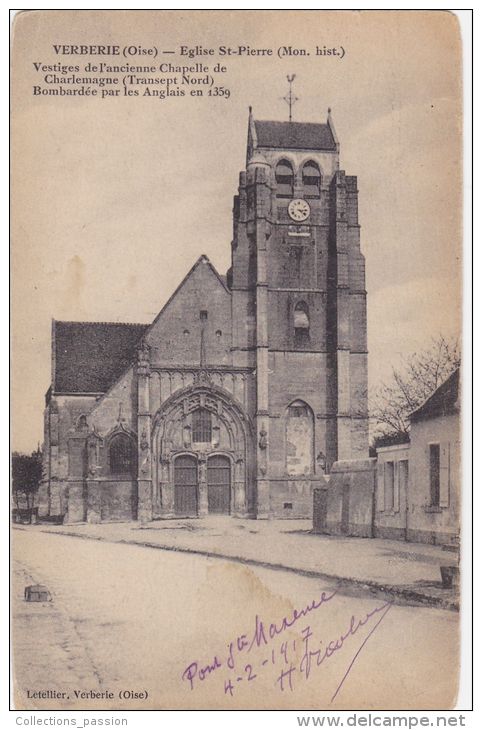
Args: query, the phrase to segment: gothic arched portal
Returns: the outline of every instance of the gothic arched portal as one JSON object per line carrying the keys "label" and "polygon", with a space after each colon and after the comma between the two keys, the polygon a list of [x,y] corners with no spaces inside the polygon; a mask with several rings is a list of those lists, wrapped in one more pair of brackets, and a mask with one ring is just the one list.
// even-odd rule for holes
{"label": "gothic arched portal", "polygon": [[246,516],[254,511],[255,506],[253,430],[249,419],[242,407],[228,392],[217,386],[211,384],[191,387],[177,392],[162,405],[153,421],[153,508],[155,516],[184,516],[195,514],[202,515],[210,512]]}

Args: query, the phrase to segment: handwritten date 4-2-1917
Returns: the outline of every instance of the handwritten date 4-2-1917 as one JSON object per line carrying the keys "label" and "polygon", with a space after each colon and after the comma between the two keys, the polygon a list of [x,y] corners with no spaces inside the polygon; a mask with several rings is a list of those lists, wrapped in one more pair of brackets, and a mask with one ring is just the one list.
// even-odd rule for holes
{"label": "handwritten date 4-2-1917", "polygon": [[[239,635],[227,645],[227,654],[221,659],[217,653],[211,662],[192,661],[183,671],[182,680],[188,683],[191,690],[203,686],[206,679],[214,674],[219,676],[223,668],[230,673],[224,677],[224,694],[234,697],[236,687],[239,682],[252,682],[269,669],[274,667],[276,675],[274,681],[278,689],[283,692],[295,690],[296,679],[308,680],[314,669],[321,666],[335,654],[366,625],[370,629],[354,655],[350,655],[350,661],[331,699],[333,701],[338,694],[363,648],[390,610],[392,603],[388,601],[359,617],[352,615],[345,628],[339,635],[327,641],[315,640],[311,625],[303,625],[297,637],[281,641],[276,641],[288,630],[333,599],[338,591],[330,593],[322,592],[320,597],[301,609],[294,609],[291,615],[283,617],[279,622],[266,623],[256,614],[254,629]],[[250,654],[254,648],[266,649],[259,660]]]}

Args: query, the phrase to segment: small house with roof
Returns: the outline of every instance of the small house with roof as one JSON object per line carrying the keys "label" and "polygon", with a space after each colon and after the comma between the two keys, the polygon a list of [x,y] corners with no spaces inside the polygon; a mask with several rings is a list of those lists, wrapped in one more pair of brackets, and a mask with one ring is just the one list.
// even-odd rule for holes
{"label": "small house with roof", "polygon": [[434,392],[423,404],[410,414],[410,441],[377,447],[377,474],[374,525],[374,536],[438,544],[458,543],[460,520],[460,371],[458,367]]}

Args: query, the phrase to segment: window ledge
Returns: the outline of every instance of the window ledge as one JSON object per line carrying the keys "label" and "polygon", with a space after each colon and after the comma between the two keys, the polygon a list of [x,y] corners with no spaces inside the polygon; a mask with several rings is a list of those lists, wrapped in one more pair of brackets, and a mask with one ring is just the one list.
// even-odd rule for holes
{"label": "window ledge", "polygon": [[273,481],[291,481],[295,480],[298,481],[302,480],[311,481],[316,481],[320,479],[322,475],[320,474],[316,474],[312,473],[308,474],[288,474],[284,474],[279,476],[272,476],[271,479]]}
{"label": "window ledge", "polygon": [[441,513],[443,510],[443,508],[439,506],[426,506],[424,509],[426,513]]}
{"label": "window ledge", "polygon": [[[128,481],[137,479],[137,472],[135,475],[128,473],[111,473],[102,475],[99,479],[93,478],[93,480],[110,481]],[[87,479],[91,479],[88,476]]]}

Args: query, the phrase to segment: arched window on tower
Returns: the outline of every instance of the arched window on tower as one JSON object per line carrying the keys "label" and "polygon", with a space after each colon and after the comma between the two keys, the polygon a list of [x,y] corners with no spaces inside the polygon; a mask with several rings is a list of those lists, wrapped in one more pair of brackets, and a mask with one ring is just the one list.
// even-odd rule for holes
{"label": "arched window on tower", "polygon": [[302,347],[310,342],[310,326],[308,305],[303,301],[301,301],[296,304],[294,311],[294,331],[295,347]]}
{"label": "arched window on tower", "polygon": [[294,188],[294,175],[292,166],[288,161],[282,160],[277,164],[275,172],[276,186],[276,191],[277,197],[281,198],[292,197]]}
{"label": "arched window on tower", "polygon": [[111,440],[109,446],[109,463],[111,475],[136,477],[137,464],[136,449],[134,441],[129,435],[120,433],[115,435]]}
{"label": "arched window on tower", "polygon": [[296,400],[290,404],[286,412],[285,427],[286,449],[286,471],[288,475],[309,475],[313,473],[314,469],[314,462],[313,458],[314,448],[314,418],[312,410],[304,401]]}
{"label": "arched window on tower", "polygon": [[212,422],[211,413],[207,410],[203,408],[200,408],[192,412],[192,440],[196,443],[210,443],[212,439]]}
{"label": "arched window on tower", "polygon": [[321,174],[318,165],[312,161],[309,161],[304,164],[302,171],[303,194],[305,198],[317,198],[320,196],[321,184]]}

